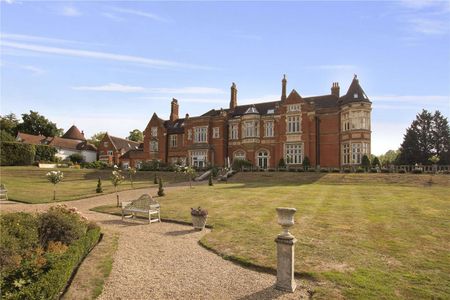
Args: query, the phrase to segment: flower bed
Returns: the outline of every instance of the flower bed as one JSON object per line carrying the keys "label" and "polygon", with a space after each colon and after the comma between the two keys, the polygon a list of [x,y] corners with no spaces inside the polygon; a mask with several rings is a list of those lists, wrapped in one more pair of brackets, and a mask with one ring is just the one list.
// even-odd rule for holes
{"label": "flower bed", "polygon": [[0,284],[2,292],[2,299],[52,299],[59,298],[76,268],[98,241],[100,236],[100,228],[93,223],[89,222],[74,209],[70,209],[64,206],[57,206],[51,208],[46,212],[37,215],[25,213],[12,213],[1,216],[2,235],[0,241],[0,251],[1,255],[0,262],[2,269]]}

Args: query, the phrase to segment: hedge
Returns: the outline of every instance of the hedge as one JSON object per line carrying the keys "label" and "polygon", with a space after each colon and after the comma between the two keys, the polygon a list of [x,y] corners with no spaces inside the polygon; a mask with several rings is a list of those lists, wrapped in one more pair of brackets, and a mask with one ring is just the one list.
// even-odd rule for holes
{"label": "hedge", "polygon": [[55,155],[58,151],[55,147],[46,145],[35,145],[36,152],[35,157],[35,161],[55,161]]}
{"label": "hedge", "polygon": [[100,237],[100,228],[96,227],[88,230],[85,236],[74,242],[64,254],[53,264],[51,269],[41,277],[38,281],[31,284],[12,297],[11,299],[58,299],[66,286],[75,269],[89,252],[97,243]]}
{"label": "hedge", "polygon": [[36,150],[35,146],[30,144],[26,144],[17,142],[0,142],[0,165],[4,166],[13,165],[31,165],[34,161]]}

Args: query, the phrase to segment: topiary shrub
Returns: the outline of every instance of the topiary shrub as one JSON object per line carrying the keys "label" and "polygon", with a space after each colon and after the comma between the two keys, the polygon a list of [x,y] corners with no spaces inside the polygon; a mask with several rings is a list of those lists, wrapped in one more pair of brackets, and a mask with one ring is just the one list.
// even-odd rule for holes
{"label": "topiary shrub", "polygon": [[212,173],[210,173],[209,178],[208,184],[209,186],[213,186]]}
{"label": "topiary shrub", "polygon": [[284,158],[280,158],[278,165],[278,168],[285,168],[286,166],[286,164]]}
{"label": "topiary shrub", "polygon": [[157,191],[158,196],[163,197],[165,194],[163,186],[163,182],[161,178],[159,178],[159,180],[158,193]]}
{"label": "topiary shrub", "polygon": [[365,171],[365,169],[360,167],[358,167],[355,172],[358,173],[364,173]]}
{"label": "topiary shrub", "polygon": [[333,168],[332,171],[332,173],[340,173],[340,169],[336,168]]}
{"label": "topiary shrub", "polygon": [[[367,155],[364,154],[362,157],[361,162],[361,167],[364,169],[362,170],[368,171],[371,165],[370,162],[370,160]],[[359,173],[358,171],[357,173]]]}
{"label": "topiary shrub", "polygon": [[306,170],[310,168],[310,160],[308,156],[306,156],[303,158],[302,165],[305,171]]}
{"label": "topiary shrub", "polygon": [[344,173],[351,173],[351,169],[349,168],[345,168],[344,171]]}
{"label": "topiary shrub", "polygon": [[84,160],[84,156],[79,153],[74,153],[69,156],[70,161],[75,164],[79,164],[83,162]]}
{"label": "topiary shrub", "polygon": [[96,193],[102,193],[103,191],[102,187],[102,183],[100,178],[99,176],[96,190]]}
{"label": "topiary shrub", "polygon": [[64,205],[52,206],[48,211],[43,213],[38,216],[38,229],[40,244],[46,249],[50,241],[58,241],[68,245],[83,236],[87,230],[87,220],[79,214],[75,208],[68,208]]}

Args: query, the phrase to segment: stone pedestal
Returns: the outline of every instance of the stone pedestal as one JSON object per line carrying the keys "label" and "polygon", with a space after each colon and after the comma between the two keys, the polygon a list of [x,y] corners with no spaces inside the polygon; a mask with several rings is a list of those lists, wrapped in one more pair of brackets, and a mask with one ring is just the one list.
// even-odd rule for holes
{"label": "stone pedestal", "polygon": [[296,288],[296,284],[294,278],[294,248],[297,241],[293,236],[289,237],[285,237],[280,235],[274,240],[277,244],[277,280],[275,288],[279,290],[290,292],[294,292]]}

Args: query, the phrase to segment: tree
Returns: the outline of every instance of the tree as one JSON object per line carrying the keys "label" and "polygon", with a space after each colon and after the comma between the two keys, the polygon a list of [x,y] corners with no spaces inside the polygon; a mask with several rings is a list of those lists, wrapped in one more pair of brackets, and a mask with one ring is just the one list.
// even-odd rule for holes
{"label": "tree", "polygon": [[91,138],[87,140],[90,144],[92,144],[97,147],[99,146],[101,141],[106,133],[102,131],[97,133],[92,136],[91,137]]}
{"label": "tree", "polygon": [[378,157],[376,156],[374,156],[372,160],[372,166],[373,168],[380,167],[380,161]]}
{"label": "tree", "polygon": [[122,182],[124,180],[124,176],[122,174],[121,170],[119,170],[117,166],[114,166],[114,170],[112,171],[111,180],[112,183],[115,188],[116,197],[117,201],[116,204],[118,208],[120,205],[120,203],[118,191],[118,187]]}
{"label": "tree", "polygon": [[383,166],[387,166],[392,164],[395,163],[400,152],[399,150],[389,150],[384,154],[380,155],[379,159],[382,165]]}
{"label": "tree", "polygon": [[54,187],[53,192],[53,201],[57,200],[56,199],[56,185],[60,182],[61,182],[64,177],[63,173],[60,171],[51,171],[46,174],[48,180],[52,183]]}
{"label": "tree", "polygon": [[17,126],[17,130],[21,132],[36,135],[42,135],[50,137],[57,136],[61,136],[63,132],[63,129],[58,129],[55,123],[51,122],[46,118],[38,113],[30,110],[30,114],[22,114],[22,121]]}
{"label": "tree", "polygon": [[305,156],[303,160],[302,165],[304,169],[304,170],[308,170],[310,166],[310,161],[308,157],[309,156]]}
{"label": "tree", "polygon": [[74,153],[69,156],[70,161],[75,164],[79,164],[83,162],[84,160],[84,156],[82,154],[78,153]]}
{"label": "tree", "polygon": [[129,140],[137,142],[142,142],[144,138],[143,133],[139,129],[135,129],[129,132],[130,135],[126,138]]}
{"label": "tree", "polygon": [[0,141],[5,142],[14,142],[15,140],[14,136],[13,136],[7,131],[3,129],[1,129],[0,132]]}
{"label": "tree", "polygon": [[364,171],[368,171],[369,168],[371,164],[370,165],[370,161],[367,155],[364,154],[362,157],[361,162],[361,166],[366,170]]}
{"label": "tree", "polygon": [[128,173],[131,185],[131,188],[134,188],[133,183],[133,179],[134,179],[133,177],[136,173],[137,172],[135,168],[130,167],[127,171],[128,171]]}
{"label": "tree", "polygon": [[16,136],[17,134],[17,127],[19,123],[19,121],[16,116],[15,114],[11,113],[9,114],[4,116],[0,116],[0,128],[8,133],[13,136]]}
{"label": "tree", "polygon": [[413,164],[417,163],[424,164],[429,164],[429,158],[433,155],[438,155],[442,164],[448,163],[448,159],[450,135],[450,128],[447,120],[438,110],[433,114],[424,109],[421,113],[416,116],[416,120],[414,120],[409,128],[407,128],[397,161],[400,164]]}
{"label": "tree", "polygon": [[164,189],[163,186],[163,182],[161,178],[159,178],[159,183],[157,195],[161,197],[165,195]]}
{"label": "tree", "polygon": [[96,190],[96,193],[102,193],[103,191],[101,179],[99,176]]}

